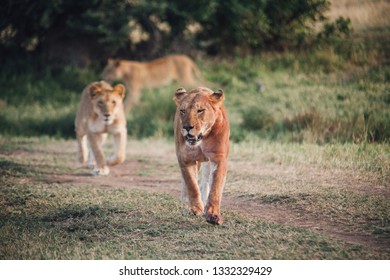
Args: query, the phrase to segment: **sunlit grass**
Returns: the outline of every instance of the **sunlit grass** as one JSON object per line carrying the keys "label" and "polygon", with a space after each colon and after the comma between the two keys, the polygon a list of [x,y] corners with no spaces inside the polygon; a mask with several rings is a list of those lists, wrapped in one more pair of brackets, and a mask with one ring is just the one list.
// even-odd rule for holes
{"label": "sunlit grass", "polygon": [[13,186],[4,181],[0,191],[7,196],[1,207],[0,252],[0,259],[332,259],[383,258],[383,256],[354,245],[350,245],[309,231],[265,223],[259,219],[230,212],[225,213],[226,223],[219,227],[210,226],[198,217],[183,215],[182,205],[170,195],[153,194],[122,189],[108,190],[93,186],[75,187],[68,185],[44,185],[24,184]]}
{"label": "sunlit grass", "polygon": [[[209,226],[201,217],[194,217],[184,214],[184,207],[177,198],[169,194],[153,193],[118,187],[111,188],[98,184],[45,183],[44,179],[55,174],[73,174],[77,168],[73,165],[76,155],[75,142],[45,138],[8,138],[0,137],[1,200],[0,204],[1,244],[0,257],[8,259],[232,259],[364,259],[387,258],[386,253],[370,248],[347,244],[329,236],[295,227],[292,222],[288,227],[274,224],[261,218],[229,211],[223,206],[224,224],[220,227]],[[224,195],[233,197],[242,203],[246,201],[263,205],[271,205],[296,217],[305,216],[337,228],[341,231],[385,238],[389,236],[389,202],[385,195],[389,184],[389,145],[379,144],[338,144],[319,146],[314,144],[280,143],[260,140],[256,137],[247,141],[232,144],[229,160],[229,169]],[[178,182],[180,175],[176,161],[173,141],[158,137],[140,140],[129,139],[127,157],[131,161],[142,161],[142,171],[138,176],[164,179],[176,174]]]}
{"label": "sunlit grass", "polygon": [[341,16],[350,18],[352,26],[356,31],[365,31],[376,28],[390,27],[390,3],[385,0],[331,0],[331,6],[330,10],[327,14],[331,20],[334,20]]}
{"label": "sunlit grass", "polygon": [[[370,56],[371,50],[362,48],[367,57],[358,55],[359,59],[354,62],[328,47],[322,50],[313,50],[307,54],[303,53],[264,54],[233,59],[207,58],[199,59],[199,63],[207,80],[214,84],[215,89],[222,88],[226,94],[225,103],[229,114],[232,131],[232,140],[238,142],[247,139],[249,135],[254,134],[262,138],[284,142],[335,143],[387,142],[390,137],[389,132],[390,114],[388,82],[390,73],[389,66],[379,65],[376,56]],[[3,76],[0,81],[5,90],[0,93],[0,128],[3,134],[11,135],[34,136],[47,135],[61,137],[74,137],[74,119],[77,106],[83,88],[98,77],[95,71],[66,68],[54,74],[48,70],[41,73],[28,72],[10,77]],[[128,115],[128,135],[138,138],[151,137],[173,137],[173,118],[176,105],[172,100],[173,92],[179,85],[174,85],[144,91],[140,102]],[[355,48],[347,51],[355,53]]]}

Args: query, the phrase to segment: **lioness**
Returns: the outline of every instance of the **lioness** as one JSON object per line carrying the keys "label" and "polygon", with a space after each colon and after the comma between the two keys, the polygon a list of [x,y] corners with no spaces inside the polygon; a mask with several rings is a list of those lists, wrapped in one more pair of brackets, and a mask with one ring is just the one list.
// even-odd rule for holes
{"label": "lioness", "polygon": [[[183,88],[177,89],[173,98],[177,106],[175,117],[174,133],[176,148],[176,152],[182,175],[182,199],[188,203],[191,212],[197,215],[204,213],[207,222],[214,224],[222,224],[222,218],[220,212],[220,208],[222,193],[225,182],[227,171],[227,163],[229,148],[229,138],[230,132],[228,118],[223,102],[225,96],[222,90],[215,92],[207,88],[199,87],[188,92]],[[197,181],[198,177],[198,171],[200,163],[202,168],[201,173],[200,189]]]}
{"label": "lioness", "polygon": [[[113,88],[107,82],[101,81],[89,84],[83,91],[80,104],[79,105],[75,121],[75,128],[78,145],[78,156],[80,163],[86,163],[88,157],[91,162],[96,159],[96,165],[93,175],[109,175],[109,167],[123,162],[125,158],[125,154],[127,135],[126,120],[123,107],[123,99],[125,95],[125,87],[119,84]],[[102,151],[102,145],[108,133],[113,134],[114,140],[114,154],[112,158],[106,161]],[[92,153],[88,149],[87,138]]]}
{"label": "lioness", "polygon": [[170,55],[146,63],[142,62],[113,59],[108,59],[107,64],[102,73],[102,78],[110,83],[116,80],[122,80],[127,86],[129,93],[125,103],[126,112],[129,112],[131,106],[139,101],[142,89],[147,88],[153,88],[170,84],[175,81],[181,85],[186,86],[195,86],[196,80],[202,80],[202,76],[200,71],[195,62],[185,55]]}

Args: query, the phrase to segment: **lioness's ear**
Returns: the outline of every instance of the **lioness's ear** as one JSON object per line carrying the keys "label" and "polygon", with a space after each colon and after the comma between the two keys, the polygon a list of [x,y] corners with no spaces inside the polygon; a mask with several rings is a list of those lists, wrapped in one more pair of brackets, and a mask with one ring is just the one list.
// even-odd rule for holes
{"label": "lioness's ear", "polygon": [[211,101],[215,104],[219,104],[220,103],[225,99],[225,95],[222,89],[219,89],[219,90],[211,94],[210,97]]}
{"label": "lioness's ear", "polygon": [[92,85],[89,90],[89,95],[90,99],[94,99],[97,96],[103,92],[101,88],[97,85]]}
{"label": "lioness's ear", "polygon": [[173,99],[177,105],[181,102],[180,101],[184,95],[187,91],[183,88],[178,88],[175,92],[174,98]]}
{"label": "lioness's ear", "polygon": [[114,92],[119,95],[122,99],[125,97],[126,89],[124,85],[122,84],[117,84],[114,88]]}

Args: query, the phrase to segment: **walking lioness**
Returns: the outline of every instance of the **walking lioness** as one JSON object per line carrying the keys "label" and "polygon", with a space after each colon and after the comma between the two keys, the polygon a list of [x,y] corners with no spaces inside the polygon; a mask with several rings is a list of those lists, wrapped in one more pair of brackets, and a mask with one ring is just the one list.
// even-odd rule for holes
{"label": "walking lioness", "polygon": [[[182,185],[182,199],[188,203],[190,209],[194,214],[198,215],[203,213],[208,222],[214,224],[222,224],[222,218],[220,212],[220,208],[222,193],[225,182],[227,171],[227,162],[229,150],[229,137],[230,133],[229,124],[225,108],[223,102],[225,96],[222,90],[215,92],[207,88],[199,87],[188,92],[182,88],[177,89],[174,96],[174,100],[177,105],[174,128],[176,152],[182,175],[183,180]],[[198,168],[201,163],[201,182],[199,188],[198,181]]]}
{"label": "walking lioness", "polygon": [[109,59],[102,73],[102,78],[110,83],[116,80],[122,80],[127,86],[129,93],[125,103],[126,112],[129,111],[130,107],[139,101],[142,89],[147,88],[154,88],[170,84],[175,81],[179,84],[185,86],[195,86],[196,82],[202,80],[202,76],[200,71],[195,62],[185,55],[170,55],[148,62],[142,62],[114,59]]}
{"label": "walking lioness", "polygon": [[[107,82],[101,81],[99,82],[94,82],[87,86],[83,91],[80,104],[79,105],[75,121],[76,136],[78,144],[78,155],[80,163],[86,163],[88,157],[91,165],[96,160],[96,166],[93,172],[94,175],[105,175],[109,174],[109,167],[123,162],[125,158],[125,154],[127,135],[126,120],[123,107],[123,99],[125,95],[125,87],[119,84],[113,88]],[[113,134],[114,140],[114,147],[115,151],[113,157],[106,161],[102,151],[102,145],[108,133]],[[91,151],[88,151],[88,145],[88,141]]]}

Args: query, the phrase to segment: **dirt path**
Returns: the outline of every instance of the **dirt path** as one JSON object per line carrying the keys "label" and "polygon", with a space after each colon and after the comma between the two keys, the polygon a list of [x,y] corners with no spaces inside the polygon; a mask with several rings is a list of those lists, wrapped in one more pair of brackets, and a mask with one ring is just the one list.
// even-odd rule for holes
{"label": "dirt path", "polygon": [[[106,177],[95,177],[91,176],[89,170],[84,168],[78,168],[72,173],[56,173],[43,180],[49,183],[70,183],[74,185],[87,185],[91,184],[106,188],[120,188],[124,187],[154,192],[166,192],[180,198],[180,175],[177,168],[171,167],[165,171],[163,164],[156,166],[156,162],[130,159],[123,164],[111,169],[111,174]],[[236,211],[243,214],[253,215],[267,221],[287,226],[307,229],[333,237],[350,243],[372,248],[383,251],[390,251],[390,239],[378,238],[373,235],[362,232],[351,232],[346,228],[333,225],[331,221],[323,220],[306,213],[294,212],[282,205],[277,205],[249,199],[242,198],[229,194],[225,194],[223,198],[222,207],[222,211],[227,210]],[[270,176],[275,176],[275,170],[268,172]],[[380,187],[372,188],[376,193]],[[277,176],[283,176],[279,170]],[[385,194],[389,195],[387,189]],[[266,173],[268,168],[264,168]],[[290,176],[289,174],[285,174],[284,176]],[[360,186],[358,191],[361,191]]]}

